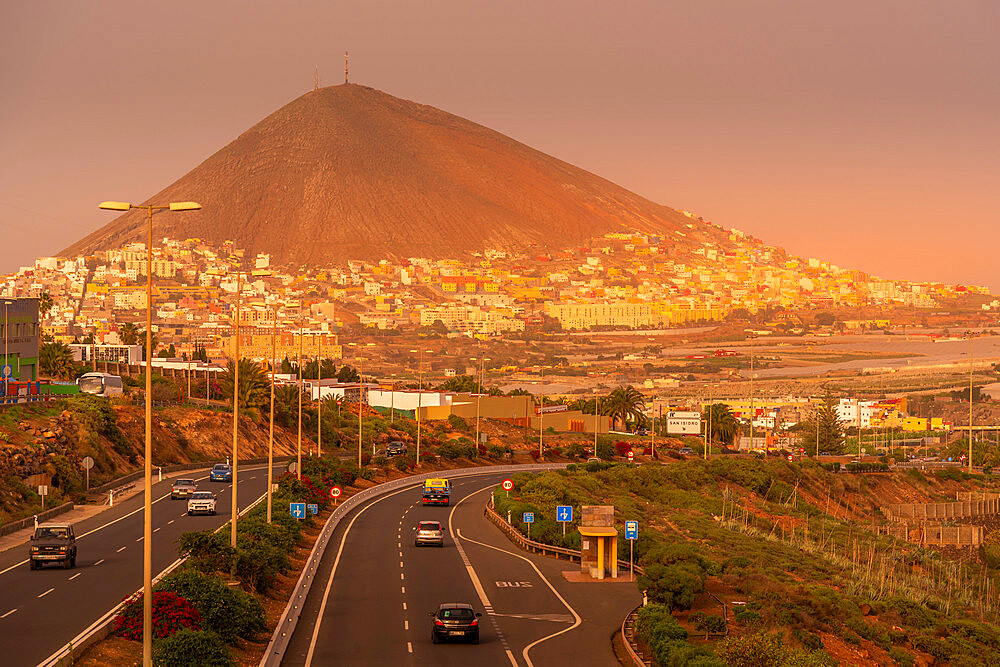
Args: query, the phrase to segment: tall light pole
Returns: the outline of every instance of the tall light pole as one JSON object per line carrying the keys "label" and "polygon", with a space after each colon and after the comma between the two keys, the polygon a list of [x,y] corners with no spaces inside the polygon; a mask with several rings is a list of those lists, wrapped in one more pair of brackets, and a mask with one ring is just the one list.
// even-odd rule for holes
{"label": "tall light pole", "polygon": [[318,339],[318,350],[317,354],[318,366],[318,371],[317,375],[318,379],[317,414],[317,458],[321,458],[322,454],[322,424],[321,420],[322,398],[322,349],[323,335],[321,330]]}
{"label": "tall light pole", "polygon": [[151,381],[152,335],[151,331],[152,309],[152,218],[154,210],[188,211],[201,209],[201,205],[194,202],[173,202],[163,205],[146,204],[137,205],[126,202],[106,201],[98,205],[102,210],[127,211],[133,208],[147,209],[147,291],[145,404],[144,493],[143,571],[144,577],[143,600],[143,666],[148,667],[152,666],[152,569],[151,546],[152,539],[151,516],[151,453],[151,418],[152,406],[151,401],[152,385]]}
{"label": "tall light pole", "polygon": [[971,475],[973,466],[973,404],[973,340],[970,336],[970,350],[969,354],[970,358],[969,371],[969,442],[968,465],[968,471]]}
{"label": "tall light pole", "polygon": [[418,405],[416,411],[417,430],[416,445],[416,460],[418,466],[420,462],[421,425],[422,392],[423,392],[422,382],[423,378],[423,359],[424,349],[418,350],[410,350],[410,352],[419,352],[418,373]]}
{"label": "tall light pole", "polygon": [[300,298],[300,319],[299,324],[297,370],[298,404],[297,456],[296,471],[297,479],[301,479],[302,428],[302,361],[303,329],[301,317],[302,303]]}
{"label": "tall light pole", "polygon": [[544,403],[544,395],[543,391],[544,387],[543,382],[543,370],[540,366],[539,392],[540,403],[539,412],[539,461],[543,460],[543,425]]}
{"label": "tall light pole", "polygon": [[235,342],[233,416],[232,439],[232,494],[231,505],[232,509],[231,520],[231,545],[235,550],[237,542],[238,497],[238,426],[239,404],[239,375],[240,353],[240,300],[242,272],[237,271],[236,305],[235,314]]}
{"label": "tall light pole", "polygon": [[484,390],[483,383],[484,376],[483,378],[485,358],[481,357],[478,382],[479,386],[477,393],[476,422],[476,447],[480,447],[480,407],[482,394]]}
{"label": "tall light pole", "polygon": [[271,340],[272,344],[271,367],[270,418],[269,432],[267,498],[267,523],[271,524],[272,518],[273,460],[274,426],[275,377],[276,365],[276,334],[277,304],[275,304],[274,309],[272,325],[272,333]]}
{"label": "tall light pole", "polygon": [[598,437],[600,422],[600,397],[595,397],[595,423],[594,446],[594,456],[597,456],[598,442]]}

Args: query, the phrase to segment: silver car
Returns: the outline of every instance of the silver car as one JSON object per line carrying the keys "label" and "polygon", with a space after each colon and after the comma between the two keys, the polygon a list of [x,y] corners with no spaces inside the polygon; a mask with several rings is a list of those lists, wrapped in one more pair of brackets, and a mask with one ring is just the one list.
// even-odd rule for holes
{"label": "silver car", "polygon": [[430,545],[435,545],[439,547],[443,547],[444,541],[444,529],[439,521],[421,521],[415,529],[415,546]]}
{"label": "silver car", "polygon": [[216,498],[215,494],[209,491],[195,491],[188,501],[187,510],[188,515],[203,513],[212,515],[216,515]]}
{"label": "silver car", "polygon": [[171,500],[189,498],[195,491],[197,487],[195,482],[193,479],[186,478],[182,479],[178,479],[173,482],[171,489]]}

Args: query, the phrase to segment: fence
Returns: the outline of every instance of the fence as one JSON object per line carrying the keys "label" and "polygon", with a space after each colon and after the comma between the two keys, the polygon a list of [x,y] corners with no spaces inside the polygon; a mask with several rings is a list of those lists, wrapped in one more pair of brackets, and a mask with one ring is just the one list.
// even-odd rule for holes
{"label": "fence", "polygon": [[924,519],[941,519],[962,518],[1000,514],[1000,497],[982,500],[950,502],[943,503],[899,504],[886,505],[882,509],[883,513],[890,519],[901,520]]}
{"label": "fence", "polygon": [[72,509],[74,505],[71,501],[32,516],[12,522],[0,526],[0,536],[4,536],[33,525],[36,519],[40,523]]}
{"label": "fence", "polygon": [[888,525],[875,527],[875,532],[880,535],[886,535],[902,540],[928,546],[976,547],[982,544],[984,531],[982,526],[964,525],[957,526],[923,525],[911,527],[904,523],[896,523]]}

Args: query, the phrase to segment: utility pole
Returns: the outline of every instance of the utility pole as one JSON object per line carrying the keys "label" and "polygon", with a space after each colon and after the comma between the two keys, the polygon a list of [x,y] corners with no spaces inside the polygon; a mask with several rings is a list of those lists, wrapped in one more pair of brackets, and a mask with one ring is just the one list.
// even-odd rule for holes
{"label": "utility pole", "polygon": [[754,420],[755,416],[754,397],[753,387],[754,373],[753,335],[751,331],[750,344],[750,382],[749,386],[750,396],[750,426],[749,430],[750,436],[750,445],[751,451],[754,447]]}
{"label": "utility pole", "polygon": [[269,434],[267,496],[267,508],[266,513],[268,525],[272,520],[273,458],[274,428],[274,415],[276,356],[276,331],[277,305],[274,306],[274,318],[272,322],[272,333],[271,340],[272,344],[271,367],[270,417]]}
{"label": "utility pole", "polygon": [[345,51],[345,71],[344,69],[345,75],[345,84],[349,83],[349,56],[347,51]]}
{"label": "utility pole", "polygon": [[299,315],[300,319],[299,323],[297,371],[298,403],[298,420],[297,443],[297,459],[296,470],[297,478],[301,479],[302,428],[302,351],[303,341],[302,304],[301,298],[300,301]]}
{"label": "utility pole", "polygon": [[321,459],[322,453],[322,428],[321,424],[322,398],[322,350],[323,334],[320,332],[318,344],[318,374],[317,419],[317,457]]}
{"label": "utility pole", "polygon": [[708,460],[711,440],[712,436],[712,415],[713,411],[712,396],[712,387],[711,382],[709,382],[708,393],[708,413],[706,433],[706,437],[705,460]]}
{"label": "utility pole", "polygon": [[358,411],[359,442],[358,457],[359,457],[358,464],[360,469],[362,462],[362,417],[363,395],[363,350],[359,350],[359,388]]}
{"label": "utility pole", "polygon": [[241,272],[237,271],[236,307],[235,316],[235,340],[233,416],[232,475],[231,545],[235,550],[237,542],[237,529],[238,507],[237,493],[238,487],[238,439],[239,389],[240,339],[240,312]]}
{"label": "utility pole", "polygon": [[540,386],[540,396],[539,419],[539,461],[541,461],[543,457],[543,422],[544,404],[543,381],[543,371],[540,367],[540,378],[539,382]]}
{"label": "utility pole", "polygon": [[973,339],[970,335],[970,350],[969,354],[970,358],[969,371],[969,441],[968,464],[968,471],[971,475],[973,466],[973,376]]}

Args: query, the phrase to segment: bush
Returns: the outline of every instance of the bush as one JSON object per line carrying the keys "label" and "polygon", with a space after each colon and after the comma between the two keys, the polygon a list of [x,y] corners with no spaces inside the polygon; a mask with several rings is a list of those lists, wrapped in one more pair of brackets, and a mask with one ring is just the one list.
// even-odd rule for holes
{"label": "bush", "polygon": [[454,460],[461,457],[463,448],[450,442],[446,442],[438,446],[437,451],[438,455],[447,460]]}
{"label": "bush", "polygon": [[192,568],[187,568],[166,577],[157,584],[155,591],[171,591],[187,599],[199,611],[207,629],[213,631],[227,643],[234,643],[237,637],[253,640],[262,632],[266,630],[264,610],[260,602],[252,595],[237,588],[228,586],[222,579],[204,574]]}
{"label": "bush", "polygon": [[457,415],[451,414],[448,418],[448,422],[452,429],[459,431],[467,431],[469,427],[465,419]]}
{"label": "bush", "polygon": [[629,442],[623,441],[618,441],[614,443],[615,454],[620,457],[626,457],[628,452],[633,450],[632,446]]}
{"label": "bush", "polygon": [[421,462],[429,463],[433,463],[437,460],[438,456],[434,453],[429,451],[423,451],[420,455]]}
{"label": "bush", "polygon": [[[202,616],[191,602],[173,592],[162,591],[153,593],[152,606],[152,633],[155,638],[165,638],[182,629],[201,630]],[[139,641],[143,638],[143,596],[141,592],[130,597],[122,610],[115,618],[115,631],[124,638]]]}
{"label": "bush", "polygon": [[372,459],[372,464],[377,467],[382,468],[388,468],[390,464],[389,458],[385,456],[377,456]]}
{"label": "bush", "polygon": [[194,664],[203,667],[228,667],[234,664],[226,644],[216,633],[185,629],[177,632],[168,638],[155,642],[153,653],[153,663],[159,667],[189,667]]}
{"label": "bush", "polygon": [[889,466],[884,463],[878,463],[874,462],[870,463],[852,462],[845,465],[847,473],[874,473],[889,472]]}
{"label": "bush", "polygon": [[726,629],[726,622],[721,616],[699,613],[692,615],[691,619],[693,622],[695,629],[707,634],[714,633],[723,633]]}
{"label": "bush", "polygon": [[603,440],[599,440],[596,450],[596,456],[604,460],[611,460],[615,455],[615,449],[613,444],[609,441]]}
{"label": "bush", "polygon": [[397,456],[394,463],[397,470],[404,472],[411,470],[415,467],[416,463],[412,457],[401,456]]}
{"label": "bush", "polygon": [[534,461],[538,462],[540,458],[540,454],[538,450],[537,449],[533,449],[531,450],[530,450],[529,454]]}
{"label": "bush", "polygon": [[737,612],[734,617],[735,622],[744,626],[757,626],[761,621],[761,615],[756,611],[748,609],[744,609],[744,610]]}
{"label": "bush", "polygon": [[568,446],[565,452],[566,456],[572,460],[576,460],[586,456],[588,450],[587,450],[586,446],[581,443],[573,443]]}
{"label": "bush", "polygon": [[511,457],[513,453],[512,448],[508,445],[491,444],[487,446],[487,454],[492,458],[504,458]]}

